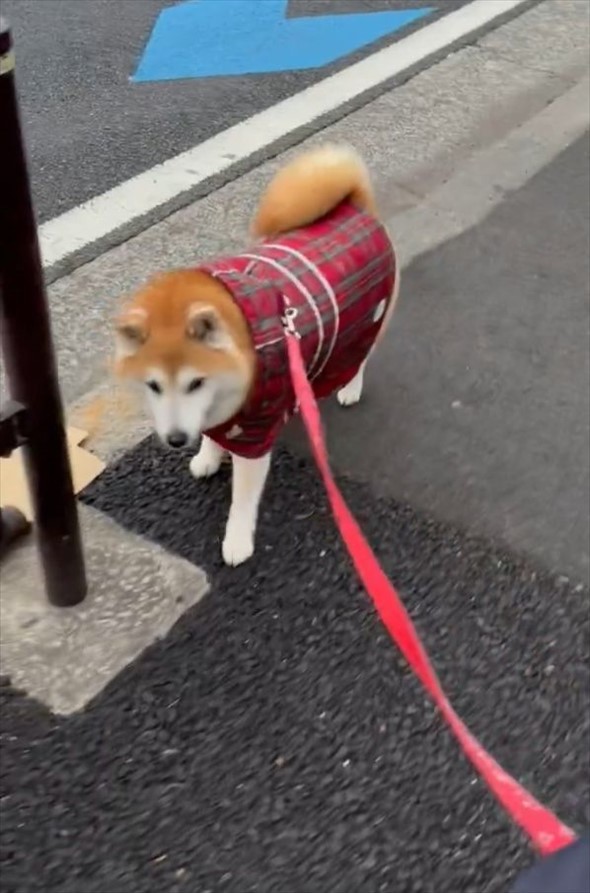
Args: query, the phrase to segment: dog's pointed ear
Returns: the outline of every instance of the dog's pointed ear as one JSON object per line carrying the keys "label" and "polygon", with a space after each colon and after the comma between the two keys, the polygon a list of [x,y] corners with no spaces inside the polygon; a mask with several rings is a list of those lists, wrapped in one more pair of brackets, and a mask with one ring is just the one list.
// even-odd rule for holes
{"label": "dog's pointed ear", "polygon": [[133,308],[123,312],[116,321],[115,326],[117,355],[120,359],[135,354],[140,347],[146,342],[149,334],[148,320],[146,311],[141,308]]}
{"label": "dog's pointed ear", "polygon": [[188,311],[186,327],[186,334],[189,339],[215,349],[222,349],[230,345],[230,339],[228,333],[219,315],[214,307],[195,304]]}

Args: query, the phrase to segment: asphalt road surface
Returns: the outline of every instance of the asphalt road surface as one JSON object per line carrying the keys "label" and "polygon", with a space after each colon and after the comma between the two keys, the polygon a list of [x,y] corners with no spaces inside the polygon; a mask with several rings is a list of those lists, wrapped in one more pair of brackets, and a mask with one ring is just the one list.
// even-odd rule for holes
{"label": "asphalt road surface", "polygon": [[[532,859],[526,844],[472,772],[375,617],[337,538],[315,470],[304,454],[278,452],[264,500],[255,558],[235,571],[222,567],[219,550],[228,497],[227,474],[206,483],[191,480],[186,457],[168,453],[148,439],[107,469],[83,498],[124,525],[207,570],[213,585],[206,598],[80,713],[60,720],[6,685],[2,686],[2,893],[186,893],[295,893],[417,893],[458,890],[462,893],[504,893],[517,870]],[[388,373],[385,400],[371,375],[365,396],[373,427],[363,425],[363,408],[329,419],[340,435],[331,439],[336,465],[347,470],[343,491],[389,576],[396,581],[458,712],[500,762],[578,831],[589,825],[588,592],[578,580],[587,572],[588,457],[587,242],[588,138],[574,145],[473,231],[416,260],[406,272],[399,329],[409,332],[408,311],[435,320],[428,301],[447,299],[447,371],[462,361],[460,418],[454,416],[434,352],[420,382],[421,401],[412,400],[412,378],[404,379],[413,343],[398,344],[398,371]],[[462,532],[481,520],[474,481],[522,497],[524,515],[512,514],[505,541],[521,552],[521,532],[544,504],[541,523],[529,529],[529,558],[515,558],[508,548]],[[445,499],[432,513],[395,501],[387,492],[406,464],[412,504],[425,506],[438,490]],[[487,503],[496,532],[503,512],[501,499]],[[503,324],[514,334],[492,351]],[[484,341],[469,337],[474,314]],[[452,432],[459,430],[463,452],[452,449]],[[508,432],[519,460],[503,451]],[[471,372],[458,349],[474,353]],[[482,322],[476,315],[496,306],[498,312]],[[387,360],[376,357],[374,369],[387,372]],[[388,406],[387,417],[374,416],[376,404]],[[456,513],[458,524],[435,520]],[[463,303],[474,289],[474,311]],[[560,532],[551,552],[551,530]],[[481,412],[488,420],[470,427]],[[529,308],[540,308],[533,325]]]}
{"label": "asphalt road surface", "polygon": [[143,83],[129,82],[161,9],[174,5],[168,0],[3,0],[2,11],[11,23],[16,44],[18,84],[30,156],[35,199],[40,221],[47,220],[237,123],[397,39],[464,4],[465,0],[443,0],[445,5],[425,0],[289,0],[289,16],[344,13],[435,6],[440,7],[435,13],[331,65],[314,70],[255,75]]}

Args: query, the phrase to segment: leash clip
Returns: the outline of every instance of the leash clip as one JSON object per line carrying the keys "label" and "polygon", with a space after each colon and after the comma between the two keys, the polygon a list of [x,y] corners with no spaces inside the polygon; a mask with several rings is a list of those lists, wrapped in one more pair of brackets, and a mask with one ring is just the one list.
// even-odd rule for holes
{"label": "leash clip", "polygon": [[299,339],[301,337],[296,328],[294,321],[297,315],[297,309],[293,307],[286,307],[282,320],[285,331],[290,335]]}

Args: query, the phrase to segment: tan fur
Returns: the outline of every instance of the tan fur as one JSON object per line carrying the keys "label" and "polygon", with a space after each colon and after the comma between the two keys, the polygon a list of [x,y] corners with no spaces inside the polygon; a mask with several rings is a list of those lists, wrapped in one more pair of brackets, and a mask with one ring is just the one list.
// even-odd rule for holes
{"label": "tan fur", "polygon": [[[248,328],[241,312],[223,285],[207,274],[192,270],[177,270],[155,276],[137,293],[117,322],[118,328],[124,328],[129,322],[132,326],[139,318],[145,330],[145,340],[133,354],[117,359],[115,366],[116,373],[124,377],[140,378],[149,367],[158,366],[173,374],[184,366],[193,366],[210,374],[240,369],[249,380],[253,378],[255,367],[255,357]],[[231,335],[235,346],[235,351],[219,351],[189,339],[186,335],[187,323],[192,308],[199,306],[213,308]]]}
{"label": "tan fur", "polygon": [[[184,366],[193,366],[210,375],[239,368],[249,382],[255,374],[255,357],[247,325],[231,296],[219,282],[205,273],[187,269],[167,272],[155,276],[135,294],[117,321],[118,331],[137,330],[138,346],[135,351],[118,359],[115,364],[115,372],[122,377],[141,378],[147,368],[161,366],[172,374]],[[258,236],[270,236],[289,231],[319,219],[347,198],[369,213],[375,213],[375,203],[368,174],[363,162],[351,148],[336,146],[324,146],[302,155],[278,172],[263,195],[252,224],[252,232]],[[230,352],[211,349],[186,337],[187,317],[194,305],[209,306],[216,311],[233,339],[235,350]]]}
{"label": "tan fur", "polygon": [[279,171],[262,197],[251,227],[252,234],[257,237],[272,237],[309,224],[319,219],[347,198],[360,208],[376,215],[375,202],[368,173],[362,160],[353,150],[347,147],[327,145],[304,154]]}

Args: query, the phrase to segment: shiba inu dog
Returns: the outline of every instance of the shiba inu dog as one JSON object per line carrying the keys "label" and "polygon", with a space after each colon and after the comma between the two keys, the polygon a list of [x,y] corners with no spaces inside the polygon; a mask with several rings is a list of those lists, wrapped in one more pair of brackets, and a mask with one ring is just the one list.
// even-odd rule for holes
{"label": "shiba inu dog", "polygon": [[237,256],[195,263],[196,267],[157,274],[132,297],[116,322],[116,372],[144,384],[157,433],[164,443],[176,449],[201,444],[189,467],[197,479],[217,473],[225,453],[231,453],[233,471],[231,504],[222,550],[225,563],[238,566],[253,554],[258,508],[270,465],[272,446],[285,422],[297,410],[286,353],[286,320],[297,335],[308,377],[318,399],[335,392],[341,405],[350,406],[360,400],[366,359],[389,320],[398,294],[399,269],[389,236],[377,217],[370,180],[362,160],[348,147],[327,146],[305,153],[279,171],[263,195],[252,222],[253,247]]}

